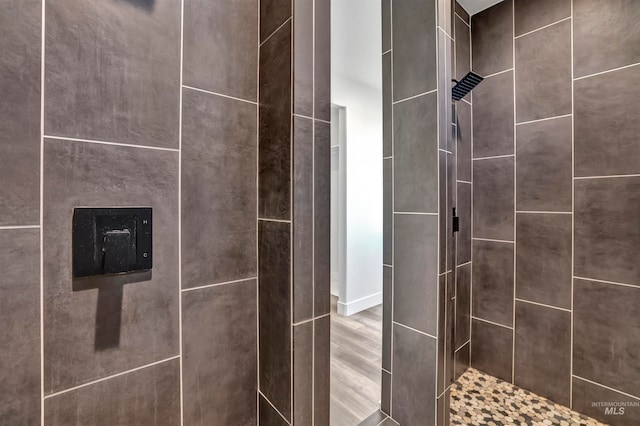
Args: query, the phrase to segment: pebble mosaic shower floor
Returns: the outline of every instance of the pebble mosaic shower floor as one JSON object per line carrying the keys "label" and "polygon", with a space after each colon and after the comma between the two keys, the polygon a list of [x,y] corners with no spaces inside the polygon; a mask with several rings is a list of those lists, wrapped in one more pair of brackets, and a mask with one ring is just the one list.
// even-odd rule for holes
{"label": "pebble mosaic shower floor", "polygon": [[481,372],[470,367],[451,388],[451,410],[450,425],[457,425],[499,426],[506,425],[552,425],[571,426],[578,425],[583,426],[606,425],[533,393]]}

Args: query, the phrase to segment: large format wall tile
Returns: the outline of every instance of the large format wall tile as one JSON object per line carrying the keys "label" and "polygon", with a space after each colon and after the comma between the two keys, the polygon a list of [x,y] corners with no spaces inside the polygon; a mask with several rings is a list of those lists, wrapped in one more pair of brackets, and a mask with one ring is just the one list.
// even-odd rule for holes
{"label": "large format wall tile", "polygon": [[395,324],[393,330],[394,347],[392,391],[392,411],[394,419],[402,425],[421,425],[435,418],[435,389],[434,385],[436,378],[436,339]]}
{"label": "large format wall tile", "polygon": [[437,89],[437,67],[436,48],[437,43],[436,22],[436,7],[434,1],[412,0],[392,2],[392,13],[393,73],[393,94],[394,100],[399,100]]}
{"label": "large format wall tile", "polygon": [[640,19],[640,10],[635,0],[609,0],[605,2],[594,0],[574,0],[573,4],[574,18],[574,68],[575,78],[640,62],[640,27],[637,23]]}
{"label": "large format wall tile", "polygon": [[456,106],[457,117],[456,118],[456,138],[457,142],[456,146],[457,170],[457,180],[471,181],[472,177],[471,168],[472,149],[471,138],[472,129],[471,106],[464,102],[459,102]]}
{"label": "large format wall tile", "polygon": [[281,28],[266,42],[260,48],[260,67],[259,88],[260,92],[259,113],[259,212],[260,217],[286,220],[290,220],[291,164],[291,35],[292,24],[289,22]]}
{"label": "large format wall tile", "polygon": [[259,1],[260,10],[259,14],[260,22],[260,39],[261,43],[265,41],[266,38],[270,36],[287,20],[292,16],[292,0],[271,0],[269,1]]}
{"label": "large format wall tile", "polygon": [[432,93],[394,105],[394,192],[394,210],[402,212],[429,212],[433,213],[438,211],[438,148],[437,93]]}
{"label": "large format wall tile", "polygon": [[558,214],[517,214],[516,270],[516,297],[522,299],[567,309],[571,309],[572,245],[572,215]]}
{"label": "large format wall tile", "polygon": [[2,250],[0,257],[0,268],[2,275],[0,282],[0,321],[3,325],[0,329],[0,392],[0,424],[29,425],[40,424],[40,253],[40,233],[38,229],[16,229],[14,230],[0,230],[0,246]]}
{"label": "large format wall tile", "polygon": [[236,283],[211,287],[182,293],[183,311],[183,365],[184,409],[185,423],[194,425],[221,424],[237,425],[254,424],[256,420],[256,402],[257,380],[256,279]]}
{"label": "large format wall tile", "polygon": [[315,333],[314,338],[314,349],[315,353],[314,358],[314,424],[320,426],[329,426],[330,402],[330,349],[331,339],[330,335],[331,323],[331,317],[328,315],[314,320]]}
{"label": "large format wall tile", "polygon": [[454,349],[457,350],[467,342],[470,338],[471,293],[471,264],[467,264],[457,268],[456,277],[455,304],[455,342]]}
{"label": "large format wall tile", "polygon": [[437,282],[438,268],[437,263],[438,241],[438,216],[416,215],[395,215],[394,252],[394,321],[435,336],[437,332]]}
{"label": "large format wall tile", "polygon": [[314,86],[315,118],[326,121],[331,121],[331,12],[331,0],[315,0],[315,44],[314,48],[315,52]]}
{"label": "large format wall tile", "polygon": [[571,342],[571,312],[546,307],[522,302],[516,300],[515,354],[514,359],[514,384],[532,391],[565,406],[570,406]]}
{"label": "large format wall tile", "polygon": [[514,277],[513,264],[514,249],[513,244],[489,241],[473,241],[473,258],[472,315],[490,321],[507,326],[512,326],[513,318]]}
{"label": "large format wall tile", "polygon": [[192,0],[184,2],[183,80],[184,84],[226,95],[254,101],[257,97],[257,88],[258,10],[255,0],[236,0],[232,2],[221,0]]}
{"label": "large format wall tile", "polygon": [[465,183],[457,183],[457,213],[459,217],[459,232],[457,233],[456,250],[456,259],[458,265],[471,261],[471,248],[472,240],[471,231],[472,209],[472,185]]}
{"label": "large format wall tile", "polygon": [[[640,422],[640,399],[631,397],[584,380],[574,377],[572,390],[573,400],[573,410],[583,413],[593,418],[606,422],[610,422],[615,418],[616,425],[623,426],[637,426]],[[610,406],[594,406],[593,402],[608,402],[626,404],[631,404],[625,407],[624,415],[617,415],[614,417],[605,411]],[[618,407],[615,413],[621,413]]]}
{"label": "large format wall tile", "polygon": [[306,426],[312,425],[313,413],[313,356],[314,346],[313,342],[314,326],[313,320],[302,324],[293,326],[293,384],[294,389],[293,394],[294,401],[293,416],[293,423],[297,425]]}
{"label": "large format wall tile", "polygon": [[568,114],[572,114],[572,100],[571,26],[571,22],[567,20],[516,39],[515,50],[515,86],[517,123]]}
{"label": "large format wall tile", "polygon": [[514,150],[514,99],[513,70],[487,78],[474,89],[473,94],[473,158],[513,154]]}
{"label": "large format wall tile", "polygon": [[382,71],[383,75],[382,80],[382,96],[383,118],[382,127],[383,125],[383,157],[389,157],[393,155],[393,143],[392,139],[393,135],[392,116],[393,107],[392,102],[392,83],[391,76],[392,72],[391,51],[382,56]]}
{"label": "large format wall tile", "polygon": [[514,240],[514,157],[506,157],[507,158],[488,159],[474,162],[473,179],[473,237],[504,240]]}
{"label": "large format wall tile", "polygon": [[[44,361],[45,395],[179,354],[178,322],[178,153],[147,149],[47,139],[45,143],[43,244],[44,256]],[[71,245],[73,208],[79,206],[148,206],[153,208],[154,263],[152,272],[73,279]]]}
{"label": "large format wall tile", "polygon": [[[314,101],[314,71],[313,67],[314,63],[314,2],[306,0],[293,0],[294,8],[294,27],[293,44],[294,48],[293,55],[293,93],[294,97],[293,104],[293,112],[307,117],[313,117]],[[255,0],[251,0],[254,4]]]}
{"label": "large format wall tile", "polygon": [[[456,16],[454,24],[455,32],[455,79],[460,80],[471,70],[471,66],[470,62],[471,58],[470,47],[471,40],[470,35],[470,29],[467,23],[464,22],[460,17]],[[468,95],[463,98],[469,100],[470,96]]]}
{"label": "large format wall tile", "polygon": [[182,173],[182,287],[186,288],[252,277],[256,275],[256,106],[248,103],[185,88],[183,96]]}
{"label": "large format wall tile", "polygon": [[82,1],[74,0],[46,1],[46,47],[44,125],[46,134],[50,135],[174,148],[178,148],[180,81],[180,1],[170,0],[116,2],[97,0]]}
{"label": "large format wall tile", "polygon": [[393,287],[393,268],[388,266],[383,266],[383,307],[382,332],[382,368],[391,371],[391,345],[392,327]]}
{"label": "large format wall tile", "polygon": [[391,265],[393,261],[392,257],[393,231],[393,191],[393,163],[392,165],[393,158],[383,160],[383,264]]}
{"label": "large format wall tile", "polygon": [[293,211],[293,250],[295,254],[293,258],[293,322],[298,322],[312,318],[314,309],[313,304],[313,286],[314,238],[313,181],[314,177],[313,162],[314,147],[313,140],[313,120],[295,116],[293,120],[293,203],[295,207]]}
{"label": "large format wall tile", "polygon": [[640,210],[640,177],[576,180],[575,185],[575,241],[574,246],[575,272],[576,276],[640,285],[640,265],[638,261],[638,253],[640,253],[640,229],[637,215]]}
{"label": "large format wall tile", "polygon": [[273,407],[264,397],[263,395],[259,395],[259,419],[258,424],[261,426],[288,426],[287,422]]}
{"label": "large format wall tile", "polygon": [[554,211],[571,212],[572,205],[572,117],[563,117],[557,119],[541,121],[517,126],[516,172],[517,178],[517,210],[526,211]]}
{"label": "large format wall tile", "polygon": [[474,319],[472,323],[471,362],[471,367],[475,368],[496,377],[509,382],[512,380],[512,361],[513,331],[509,328],[503,327]]}
{"label": "large format wall tile", "polygon": [[291,417],[291,322],[290,259],[291,259],[290,228],[290,223],[259,221],[259,349],[259,376],[260,390],[278,409],[289,421]]}
{"label": "large format wall tile", "polygon": [[53,426],[82,425],[93,425],[100,426],[125,425],[176,426],[180,424],[180,371],[179,360],[175,359],[166,362],[70,391],[45,400],[45,424]]}
{"label": "large format wall tile", "polygon": [[503,1],[494,6],[472,16],[472,40],[473,70],[483,76],[506,70],[513,67],[513,12],[512,1]]}
{"label": "large format wall tile", "polygon": [[457,350],[454,355],[454,377],[457,381],[463,373],[470,367],[470,350],[471,342],[469,341],[462,347]]}
{"label": "large format wall tile", "polygon": [[[630,68],[574,81],[575,123],[575,176],[590,176],[640,173],[640,144],[637,139],[640,132],[640,123],[635,112],[640,108],[640,65]],[[634,45],[640,47],[640,40]]]}
{"label": "large format wall tile", "polygon": [[314,250],[313,254],[314,264],[314,316],[324,315],[330,313],[331,299],[330,293],[331,283],[331,236],[331,218],[331,124],[315,120],[314,187],[314,228]]}
{"label": "large format wall tile", "polygon": [[39,223],[40,163],[40,102],[41,2],[37,0],[27,0],[18,2],[3,2],[0,23],[3,35],[0,40],[0,89],[2,95],[0,102],[0,183],[0,226],[15,225],[33,225]]}
{"label": "large format wall tile", "polygon": [[514,7],[515,37],[540,28],[571,16],[571,0],[515,0]]}
{"label": "large format wall tile", "polygon": [[381,17],[382,23],[382,53],[386,52],[391,49],[391,0],[381,0],[382,8],[382,13]]}
{"label": "large format wall tile", "polygon": [[574,286],[573,374],[632,395],[640,395],[640,334],[640,288],[616,285],[576,279]]}

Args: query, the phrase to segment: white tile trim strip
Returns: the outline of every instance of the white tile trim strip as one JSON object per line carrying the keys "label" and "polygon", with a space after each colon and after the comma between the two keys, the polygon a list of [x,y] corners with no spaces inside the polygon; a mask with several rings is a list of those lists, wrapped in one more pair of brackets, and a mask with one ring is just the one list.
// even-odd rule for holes
{"label": "white tile trim strip", "polygon": [[187,85],[182,84],[181,87],[189,90],[196,91],[216,96],[218,96],[238,101],[248,103],[253,105],[257,105],[257,102],[248,100],[219,93]]}
{"label": "white tile trim strip", "polygon": [[504,243],[513,244],[516,242],[512,241],[504,240],[493,239],[481,238],[473,237],[472,240],[481,241],[495,242],[500,243]]}
{"label": "white tile trim strip", "polygon": [[577,279],[587,281],[595,282],[614,285],[629,287],[640,289],[640,284],[635,285],[633,284],[624,283],[609,281],[597,279],[583,277],[574,275],[572,279]]}
{"label": "white tile trim strip", "polygon": [[432,338],[436,340],[437,340],[437,337],[427,333],[408,326],[400,323],[396,321],[393,321],[393,324],[407,329],[415,332]]}
{"label": "white tile trim strip", "polygon": [[179,146],[178,159],[178,290],[178,298],[179,347],[180,360],[179,363],[179,374],[180,382],[179,386],[180,396],[180,425],[184,426],[184,397],[183,348],[183,322],[182,299],[182,190],[182,154],[183,100],[184,36],[184,6],[185,0],[181,0],[180,5],[180,15],[181,19],[180,30],[180,73],[179,112],[178,145]]}
{"label": "white tile trim strip", "polygon": [[259,44],[259,47],[263,46],[268,40],[272,37],[282,28],[288,23],[293,21],[293,16],[291,16],[278,27],[268,36]]}
{"label": "white tile trim strip", "polygon": [[532,120],[521,122],[517,122],[516,125],[523,125],[540,122],[556,119],[568,117],[572,117],[572,114],[566,114],[562,115],[550,117],[540,119]]}
{"label": "white tile trim strip", "polygon": [[547,307],[547,308],[559,310],[567,312],[572,312],[571,309],[562,308],[546,304],[536,302],[522,299],[516,297],[514,301],[536,305],[543,307]]}
{"label": "white tile trim strip", "polygon": [[640,396],[635,396],[633,395],[616,389],[602,384],[582,377],[574,374],[572,374],[572,377],[601,387],[618,393],[626,396],[631,398],[640,400]]}
{"label": "white tile trim strip", "polygon": [[604,74],[621,70],[628,68],[633,67],[640,65],[640,61],[636,63],[620,67],[603,71],[579,77],[572,79],[575,81],[587,78]]}
{"label": "white tile trim strip", "polygon": [[260,389],[258,392],[261,397],[275,410],[286,423],[288,425],[292,424],[288,421],[286,419],[280,412],[262,392]]}
{"label": "white tile trim strip", "polygon": [[491,321],[480,318],[475,316],[471,316],[472,319],[476,320],[490,324],[497,326],[498,326],[509,329],[509,330],[513,330],[513,327],[509,326],[504,326],[506,325],[501,324]]}
{"label": "white tile trim strip", "polygon": [[257,280],[258,278],[256,275],[255,277],[251,277],[235,280],[217,283],[188,288],[182,289],[181,292],[187,292],[216,287],[221,286],[238,283],[245,282],[253,280]]}
{"label": "white tile trim strip", "polygon": [[60,136],[44,135],[44,139],[48,139],[50,141],[68,141],[98,144],[118,146],[146,149],[166,151],[179,153],[179,149],[140,145],[124,143],[103,141],[85,139],[66,137]]}
{"label": "white tile trim strip", "polygon": [[515,154],[504,154],[506,155],[501,155],[484,157],[480,157],[472,158],[472,161],[477,161],[495,159],[504,158],[515,157]]}
{"label": "white tile trim strip", "polygon": [[433,89],[435,90],[432,90],[422,93],[409,97],[396,101],[392,102],[393,106],[394,105],[407,101],[420,97],[428,95],[437,92],[437,89]]}
{"label": "white tile trim strip", "polygon": [[570,15],[569,17],[556,21],[552,23],[533,30],[514,37],[516,39],[529,35],[536,32],[547,28],[565,21],[573,19]]}
{"label": "white tile trim strip", "polygon": [[[39,179],[40,186],[39,191],[39,223],[41,228],[43,227],[44,217],[44,112],[45,90],[46,37],[46,1],[41,1],[41,50],[40,103],[40,151],[39,170],[40,174]],[[44,345],[44,245],[43,230],[41,229],[39,241],[39,263],[40,271],[39,290],[40,316],[39,320],[40,330],[40,410],[41,426],[45,426],[45,415],[44,402],[45,390]]]}
{"label": "white tile trim strip", "polygon": [[40,227],[40,225],[25,225],[23,226],[18,225],[14,226],[0,226],[0,230],[8,230],[27,229],[39,229]]}
{"label": "white tile trim strip", "polygon": [[76,386],[53,393],[45,396],[44,399],[47,399],[76,390],[98,383],[128,374],[134,372],[151,367],[174,360],[179,359],[181,355],[177,355],[162,360],[131,369],[111,375],[98,379]]}

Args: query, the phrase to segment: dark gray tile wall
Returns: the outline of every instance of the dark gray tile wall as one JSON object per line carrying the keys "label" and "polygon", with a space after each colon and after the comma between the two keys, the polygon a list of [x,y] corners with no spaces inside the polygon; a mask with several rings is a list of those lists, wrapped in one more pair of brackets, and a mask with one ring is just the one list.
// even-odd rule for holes
{"label": "dark gray tile wall", "polygon": [[260,31],[261,35],[259,85],[258,215],[259,219],[259,358],[260,424],[312,424],[328,426],[329,422],[330,274],[330,150],[331,141],[330,106],[330,4],[328,0],[296,1],[260,1]]}
{"label": "dark gray tile wall", "polygon": [[513,314],[514,280],[513,274],[514,254],[514,245],[511,243],[477,240],[473,242],[473,275],[472,316],[510,327],[513,325]]}
{"label": "dark gray tile wall", "polygon": [[[220,423],[241,425],[248,424],[255,424],[257,412],[256,402],[257,382],[257,354],[256,335],[257,305],[256,278],[237,283],[215,286],[184,293],[182,298],[183,322],[183,375],[184,419],[185,423],[199,425]],[[203,330],[207,330],[207,338],[203,339]]]}
{"label": "dark gray tile wall", "polygon": [[[484,80],[473,93],[474,197],[473,310],[471,365],[611,424],[636,424],[640,409],[629,407],[625,415],[608,415],[598,401],[637,401],[640,394],[638,383],[636,300],[640,286],[640,268],[637,261],[640,239],[635,212],[640,208],[640,153],[637,142],[638,126],[631,113],[636,109],[640,32],[636,23],[640,9],[629,1],[564,0],[556,1],[508,0],[472,17],[473,70],[486,73],[504,72]],[[508,116],[515,114],[515,161],[509,166],[516,176],[500,175],[486,161],[514,161],[510,158],[477,161],[477,157],[513,154],[510,126],[494,124]],[[508,285],[513,276],[513,264],[495,255],[487,256],[476,245],[501,243],[481,242],[480,238],[515,240],[515,281]],[[504,282],[502,291],[508,294],[494,294],[498,282]],[[487,289],[479,277],[491,277]],[[507,304],[516,304],[511,320]],[[494,84],[494,79],[503,76],[503,85]],[[513,326],[513,330],[486,321]],[[510,89],[511,65],[515,76]],[[505,199],[516,203],[507,209]]]}
{"label": "dark gray tile wall", "polygon": [[[634,426],[640,423],[640,399],[623,394],[601,386],[591,382],[574,377],[573,380],[573,409],[577,411],[604,422],[611,422],[615,419],[615,424],[621,426]],[[594,403],[601,402],[606,403],[619,404],[619,406],[603,405],[594,405]],[[605,410],[615,408],[614,414]],[[622,412],[620,408],[625,408]]]}
{"label": "dark gray tile wall", "polygon": [[39,225],[40,159],[40,107],[41,89],[40,85],[41,63],[41,2],[36,0],[2,4],[3,11],[0,17],[0,26],[3,30],[3,36],[0,41],[0,50],[5,53],[0,57],[0,89],[2,96],[0,103],[0,182],[0,226]]}

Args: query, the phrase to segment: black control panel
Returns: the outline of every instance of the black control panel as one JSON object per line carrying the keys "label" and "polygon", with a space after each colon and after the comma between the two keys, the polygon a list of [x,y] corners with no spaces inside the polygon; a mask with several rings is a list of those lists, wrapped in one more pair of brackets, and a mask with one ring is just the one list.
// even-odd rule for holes
{"label": "black control panel", "polygon": [[73,277],[83,277],[145,271],[152,269],[152,208],[75,208],[73,216],[73,234],[72,238],[73,248]]}

